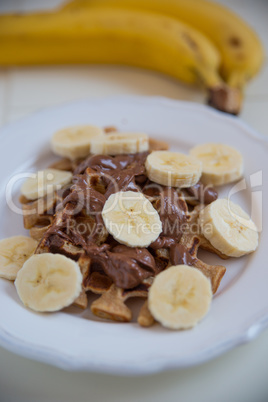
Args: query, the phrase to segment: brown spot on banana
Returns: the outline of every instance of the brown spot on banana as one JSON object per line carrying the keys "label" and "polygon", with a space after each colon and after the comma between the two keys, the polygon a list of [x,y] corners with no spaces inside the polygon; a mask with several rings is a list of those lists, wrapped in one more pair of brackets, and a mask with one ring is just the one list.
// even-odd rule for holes
{"label": "brown spot on banana", "polygon": [[240,38],[234,36],[229,39],[229,44],[233,47],[237,48],[241,48],[242,42]]}

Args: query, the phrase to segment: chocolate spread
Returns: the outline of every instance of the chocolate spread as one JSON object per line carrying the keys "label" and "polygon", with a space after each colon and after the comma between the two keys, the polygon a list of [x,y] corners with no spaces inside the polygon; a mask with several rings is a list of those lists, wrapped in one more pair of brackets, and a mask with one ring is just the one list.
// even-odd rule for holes
{"label": "chocolate spread", "polygon": [[189,195],[193,196],[195,200],[203,204],[209,204],[216,200],[218,197],[218,192],[212,187],[203,185],[200,181],[195,185],[186,189]]}
{"label": "chocolate spread", "polygon": [[145,163],[148,153],[148,152],[134,154],[113,156],[103,155],[95,155],[88,158],[78,166],[74,173],[74,175],[84,173],[88,167],[89,168],[100,175],[106,186],[105,198],[107,198],[113,193],[120,191],[140,191],[139,185],[146,181],[145,170]]}
{"label": "chocolate spread", "polygon": [[[187,221],[187,204],[175,188],[158,185],[149,181],[146,175],[145,163],[148,152],[135,154],[114,156],[96,155],[91,156],[81,163],[74,171],[73,184],[63,201],[57,208],[56,219],[48,230],[49,235],[47,245],[52,252],[59,252],[65,239],[72,245],[81,249],[81,254],[86,253],[91,259],[90,274],[97,272],[105,275],[112,280],[115,285],[123,289],[132,289],[140,286],[145,279],[155,275],[166,267],[167,263],[156,256],[156,250],[163,248],[168,248],[170,252],[170,259],[172,264],[182,264],[193,265],[196,259],[179,243]],[[163,229],[158,239],[147,248],[132,248],[119,244],[108,234],[103,222],[101,212],[108,197],[115,192],[128,190],[135,191],[141,191],[150,198],[161,219]],[[217,199],[217,192],[212,188],[204,188],[201,182],[186,191],[195,196],[199,201],[203,197],[205,203],[209,203]],[[97,191],[96,183],[101,180],[103,192]],[[84,224],[87,229],[82,233],[78,230],[79,224]]]}
{"label": "chocolate spread", "polygon": [[106,258],[103,267],[104,272],[110,277],[117,286],[124,289],[133,288],[137,286],[145,279],[156,274],[156,267],[154,258],[150,252],[145,248],[132,248],[122,245],[118,245],[111,251],[106,252]]}
{"label": "chocolate spread", "polygon": [[155,242],[149,246],[154,249],[170,247],[171,245],[179,242],[183,232],[183,225],[185,225],[187,221],[187,205],[185,201],[179,196],[175,188],[169,187],[165,187],[160,193],[157,201],[155,206],[159,214],[162,224],[163,231]]}
{"label": "chocolate spread", "polygon": [[175,244],[171,246],[170,251],[170,261],[172,265],[180,265],[182,264],[191,266],[195,264],[197,260],[183,245],[179,244]]}
{"label": "chocolate spread", "polygon": [[132,248],[118,243],[114,248],[107,244],[99,246],[93,243],[89,243],[86,248],[87,253],[91,259],[91,273],[96,272],[104,273],[109,276],[118,287],[125,289],[133,288],[139,285],[145,279],[151,276],[155,276],[158,271],[156,265],[153,255],[145,248]]}

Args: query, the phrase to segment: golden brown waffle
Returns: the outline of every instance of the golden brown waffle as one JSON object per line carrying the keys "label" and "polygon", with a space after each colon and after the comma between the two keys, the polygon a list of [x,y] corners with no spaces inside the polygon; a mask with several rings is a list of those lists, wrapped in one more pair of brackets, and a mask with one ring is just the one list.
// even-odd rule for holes
{"label": "golden brown waffle", "polygon": [[127,299],[134,298],[147,298],[149,288],[154,278],[149,278],[143,281],[144,282],[135,288],[127,290],[121,289],[112,284],[109,289],[104,292],[101,297],[94,301],[91,305],[91,311],[96,315],[102,318],[109,319],[117,321],[129,322],[132,318],[132,314],[131,310],[127,307],[125,303]]}
{"label": "golden brown waffle", "polygon": [[149,150],[151,151],[168,150],[169,150],[170,147],[168,143],[164,141],[157,140],[152,138],[149,138]]}
{"label": "golden brown waffle", "polygon": [[[143,281],[145,282],[136,289],[125,291],[116,287],[114,284],[105,277],[98,273],[91,278],[91,284],[87,289],[92,291],[97,294],[102,293],[101,297],[92,303],[91,309],[94,314],[100,317],[120,321],[130,321],[132,316],[130,309],[125,305],[125,301],[131,297],[146,297],[153,278]],[[191,225],[195,224],[198,217],[199,209],[198,207],[189,217],[189,232],[182,235],[179,245],[184,246],[184,253],[189,253],[191,261],[191,265],[198,269],[210,279],[211,281],[213,293],[216,292],[226,269],[225,267],[218,265],[209,265],[197,258],[198,249],[201,245],[205,238],[200,234],[191,234]],[[147,303],[145,303],[140,312],[138,319],[139,324],[143,326],[149,326],[153,324],[154,320],[149,311]],[[160,249],[160,255],[165,250],[164,257],[166,259],[167,253],[167,249]],[[211,246],[211,251],[215,253],[215,249]],[[180,261],[179,263],[184,263],[184,261]]]}
{"label": "golden brown waffle", "polygon": [[[196,206],[190,214],[188,210],[188,206],[182,194],[175,189],[166,187],[159,191],[151,190],[151,182],[146,178],[143,166],[147,154],[137,154],[125,159],[111,156],[107,166],[116,166],[116,171],[101,168],[94,158],[90,157],[78,164],[63,160],[53,166],[74,172],[73,186],[51,196],[34,201],[23,200],[24,224],[32,236],[40,241],[35,253],[55,253],[62,254],[78,262],[83,276],[83,290],[73,304],[84,309],[88,304],[87,293],[91,292],[99,296],[91,305],[91,311],[99,317],[128,323],[132,318],[132,312],[125,302],[131,298],[140,298],[147,299],[149,289],[153,281],[155,275],[171,265],[182,263],[194,266],[210,278],[213,292],[215,293],[225,272],[225,267],[218,265],[210,265],[205,263],[198,258],[198,249],[203,248],[224,258],[202,235],[197,223],[201,205]],[[171,235],[170,230],[163,227],[163,231],[157,241],[152,244],[147,251],[149,258],[154,261],[154,268],[147,266],[142,266],[142,278],[138,284],[133,283],[129,286],[123,282],[117,281],[117,277],[105,268],[104,261],[115,259],[115,264],[126,246],[121,246],[109,235],[102,221],[101,212],[104,204],[109,195],[114,191],[114,184],[105,178],[108,173],[121,189],[127,190],[128,186],[143,192],[153,203],[163,223],[165,219],[171,223],[178,220],[179,224],[176,235]],[[138,316],[138,323],[143,326],[151,326],[154,322],[146,300]],[[135,259],[135,251],[131,251],[125,269],[134,270],[142,263]],[[83,234],[77,231],[78,225],[83,225],[88,229]],[[97,223],[102,230],[96,230]],[[165,145],[157,143],[157,147]],[[77,206],[81,207],[77,213]],[[171,206],[171,213],[167,212]]]}
{"label": "golden brown waffle", "polygon": [[91,292],[102,296],[91,304],[91,311],[96,315],[103,318],[119,321],[130,321],[132,317],[131,310],[125,305],[125,301],[132,297],[146,298],[150,284],[152,283],[152,278],[149,278],[143,281],[143,283],[135,288],[126,290],[116,287],[111,280],[105,273],[96,271],[90,271],[91,260],[84,252],[82,249],[61,238],[61,237],[55,234],[51,231],[45,235],[37,248],[36,253],[47,253],[49,252],[62,254],[77,261],[78,261],[83,277],[83,291],[73,304],[83,309],[87,307],[87,301],[86,292]]}
{"label": "golden brown waffle", "polygon": [[28,202],[26,203],[23,199],[24,202],[22,206],[24,223],[24,227],[29,230],[30,236],[39,242],[51,224],[54,218],[55,210],[56,205],[59,200],[58,194],[52,194],[52,195],[41,198],[35,201]]}
{"label": "golden brown waffle", "polygon": [[[86,308],[87,304],[85,293],[89,291],[102,296],[91,304],[91,311],[96,315],[103,318],[107,318],[119,321],[130,321],[132,317],[131,310],[125,305],[125,301],[132,297],[146,298],[150,284],[152,283],[152,278],[145,279],[142,284],[132,289],[121,289],[114,285],[112,280],[103,272],[95,269],[91,265],[91,258],[86,254],[81,246],[76,246],[70,242],[64,230],[65,228],[66,211],[70,206],[64,208],[61,212],[57,214],[55,219],[46,232],[39,244],[36,253],[59,253],[78,261],[83,277],[83,291],[74,304],[82,308]],[[160,259],[158,263],[159,266],[164,264]]]}
{"label": "golden brown waffle", "polygon": [[[224,275],[226,271],[226,267],[219,265],[211,265],[207,264],[200,260],[197,256],[199,247],[216,254],[224,259],[228,258],[221,253],[212,246],[205,238],[202,234],[200,227],[198,223],[198,219],[201,208],[198,205],[189,216],[186,229],[183,234],[179,244],[174,247],[171,251],[172,256],[171,257],[172,263],[175,265],[182,263],[193,266],[198,269],[206,276],[211,280],[212,290],[214,294],[216,292],[220,284],[221,280]],[[180,247],[183,247],[184,254],[182,258],[181,255],[183,253],[177,253],[181,256],[176,257],[176,247],[178,252]]]}
{"label": "golden brown waffle", "polygon": [[88,306],[88,300],[87,295],[84,289],[83,288],[80,294],[74,302],[73,305],[82,309],[86,309]]}
{"label": "golden brown waffle", "polygon": [[139,325],[143,326],[144,327],[148,327],[152,326],[155,322],[154,318],[150,312],[148,306],[148,300],[146,300],[143,305],[139,313],[138,320]]}

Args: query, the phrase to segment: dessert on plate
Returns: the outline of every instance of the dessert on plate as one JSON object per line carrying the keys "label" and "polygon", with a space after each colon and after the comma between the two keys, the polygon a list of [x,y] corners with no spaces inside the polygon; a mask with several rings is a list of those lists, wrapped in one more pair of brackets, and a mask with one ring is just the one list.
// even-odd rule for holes
{"label": "dessert on plate", "polygon": [[[19,297],[26,307],[39,312],[54,312],[73,305],[84,309],[88,308],[88,291],[98,296],[90,305],[92,313],[101,318],[124,322],[132,321],[132,311],[126,303],[129,298],[143,298],[144,302],[138,316],[138,322],[142,327],[150,326],[156,321],[170,329],[183,329],[192,328],[207,314],[212,300],[228,267],[228,258],[237,258],[255,251],[258,245],[258,234],[256,226],[246,212],[238,205],[227,199],[218,198],[217,187],[235,182],[243,176],[243,157],[237,150],[228,145],[214,143],[197,145],[187,154],[169,151],[167,143],[150,138],[144,133],[120,133],[114,127],[77,126],[63,129],[52,135],[51,144],[53,152],[63,158],[48,168],[33,175],[21,186],[21,200],[25,226],[31,237],[17,236],[0,241],[0,276],[14,281]],[[197,256],[200,248],[215,254],[215,265],[209,265]],[[218,265],[218,256],[224,261]]]}

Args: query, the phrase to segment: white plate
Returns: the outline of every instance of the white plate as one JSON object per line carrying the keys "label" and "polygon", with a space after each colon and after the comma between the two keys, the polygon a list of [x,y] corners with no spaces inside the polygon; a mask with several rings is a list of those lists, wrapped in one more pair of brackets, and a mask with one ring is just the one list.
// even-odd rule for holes
{"label": "white plate", "polygon": [[[267,293],[268,275],[267,262],[268,227],[267,208],[263,208],[261,220],[260,190],[263,194],[264,206],[268,197],[267,169],[268,165],[268,142],[238,119],[212,110],[207,107],[160,98],[122,97],[103,100],[83,101],[43,111],[3,128],[0,134],[1,141],[0,158],[0,195],[1,219],[0,238],[26,233],[23,228],[22,217],[10,211],[5,201],[5,187],[10,178],[16,173],[46,167],[54,158],[49,149],[49,139],[54,131],[65,126],[76,124],[91,123],[103,126],[114,125],[125,131],[144,131],[155,137],[170,142],[173,149],[187,152],[193,145],[206,142],[223,142],[238,148],[244,156],[245,166],[246,189],[237,192],[230,198],[238,202],[250,213],[252,205],[255,219],[264,222],[258,251],[248,257],[226,261],[227,272],[213,301],[211,311],[199,325],[192,330],[178,332],[166,330],[157,325],[148,329],[142,329],[134,322],[126,324],[101,321],[88,311],[81,312],[71,307],[66,311],[48,315],[37,314],[23,307],[11,282],[0,279],[0,344],[13,352],[66,369],[115,373],[125,375],[145,374],[194,365],[208,360],[239,344],[249,341],[268,324],[268,298]],[[207,261],[222,263],[216,255],[202,254]],[[226,196],[231,187],[224,187],[219,195]],[[12,198],[18,198],[19,190],[15,185]],[[263,170],[263,186],[260,174],[252,175]]]}

